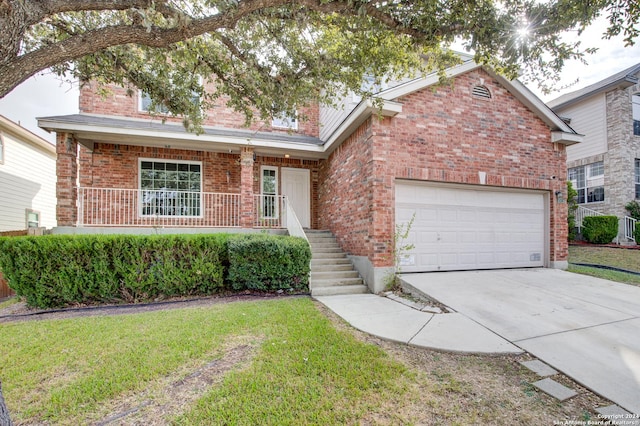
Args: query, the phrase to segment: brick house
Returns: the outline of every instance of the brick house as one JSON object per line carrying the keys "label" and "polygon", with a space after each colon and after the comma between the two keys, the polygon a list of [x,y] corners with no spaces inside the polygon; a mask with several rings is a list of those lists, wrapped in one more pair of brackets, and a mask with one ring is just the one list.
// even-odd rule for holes
{"label": "brick house", "polygon": [[40,127],[57,132],[58,168],[58,232],[120,231],[125,227],[245,228],[285,227],[291,218],[290,206],[303,228],[331,230],[371,290],[378,293],[383,287],[384,278],[394,267],[394,236],[397,225],[405,225],[414,218],[406,243],[416,245],[400,259],[403,272],[524,267],[566,267],[567,251],[565,146],[581,141],[579,136],[518,81],[510,81],[468,60],[449,71],[453,84],[439,86],[436,74],[396,84],[376,94],[382,101],[381,109],[354,97],[342,99],[341,108],[311,107],[303,112],[312,119],[306,122],[279,120],[242,127],[243,118],[226,108],[223,100],[210,112],[203,135],[187,134],[178,121],[168,117],[165,123],[150,119],[143,110],[144,98],[127,96],[125,89],[115,89],[111,98],[100,99],[91,84],[82,88],[79,115],[39,118]]}
{"label": "brick house", "polygon": [[[584,142],[567,148],[567,160],[568,176],[578,193],[578,201],[581,206],[600,213],[618,216],[622,221],[626,214],[625,205],[633,200],[640,200],[640,64],[637,64],[582,89],[564,95],[550,102],[549,106],[573,128],[579,133],[584,135]],[[624,222],[620,229],[620,237],[624,239]]]}

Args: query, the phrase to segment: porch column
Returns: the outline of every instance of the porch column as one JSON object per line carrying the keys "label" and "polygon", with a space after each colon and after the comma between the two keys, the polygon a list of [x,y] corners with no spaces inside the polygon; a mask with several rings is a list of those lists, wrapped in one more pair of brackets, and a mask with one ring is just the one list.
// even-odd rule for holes
{"label": "porch column", "polygon": [[57,153],[56,170],[57,177],[56,190],[57,201],[56,212],[57,226],[76,226],[77,222],[77,175],[78,169],[77,160],[78,144],[74,137],[69,133],[57,133],[56,138],[56,149]]}
{"label": "porch column", "polygon": [[240,166],[241,164],[241,201],[240,222],[240,226],[244,228],[253,228],[254,224],[254,204],[253,181],[253,169],[254,161],[253,159],[254,151],[252,147],[243,147],[241,151]]}

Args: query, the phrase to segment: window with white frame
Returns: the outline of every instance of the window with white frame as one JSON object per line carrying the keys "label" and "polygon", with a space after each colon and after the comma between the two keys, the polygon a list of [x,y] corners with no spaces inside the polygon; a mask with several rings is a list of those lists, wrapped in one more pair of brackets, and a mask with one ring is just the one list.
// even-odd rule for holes
{"label": "window with white frame", "polygon": [[197,217],[201,216],[202,163],[198,162],[140,159],[141,216],[170,216]]}
{"label": "window with white frame", "polygon": [[278,218],[278,213],[277,191],[278,185],[278,170],[276,167],[264,166],[261,169],[261,198],[260,202],[261,218]]}
{"label": "window with white frame", "polygon": [[40,213],[41,212],[30,209],[26,209],[26,227],[29,228],[36,228],[40,227]]}
{"label": "window with white frame", "polygon": [[604,188],[604,163],[601,161],[590,164],[569,169],[569,179],[578,194],[577,201],[580,204],[600,202],[604,201],[605,197]]}
{"label": "window with white frame", "polygon": [[277,128],[282,128],[294,130],[297,130],[298,128],[297,114],[289,115],[285,113],[275,115],[272,119],[272,127]]}
{"label": "window with white frame", "polygon": [[636,199],[640,199],[640,159],[635,159],[635,197]]}
{"label": "window with white frame", "polygon": [[[152,112],[162,114],[169,114],[169,109],[165,104],[161,103],[157,103],[156,105],[152,105],[153,103],[151,98],[149,94],[139,89],[138,94],[139,103],[138,106],[139,111]],[[192,92],[191,99],[192,103],[196,105],[200,103],[200,95],[196,92]],[[203,84],[203,81],[202,77],[198,77],[199,84]]]}
{"label": "window with white frame", "polygon": [[632,97],[632,105],[633,127],[633,134],[640,137],[640,94],[633,94]]}

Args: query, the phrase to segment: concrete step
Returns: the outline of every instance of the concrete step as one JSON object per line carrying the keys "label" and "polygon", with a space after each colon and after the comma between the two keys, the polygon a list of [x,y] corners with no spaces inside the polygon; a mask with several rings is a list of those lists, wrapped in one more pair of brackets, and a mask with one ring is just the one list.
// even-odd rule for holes
{"label": "concrete step", "polygon": [[347,285],[349,286],[331,287],[317,287],[311,289],[311,296],[328,296],[333,295],[356,294],[365,294],[369,293],[368,288],[363,285]]}
{"label": "concrete step", "polygon": [[351,263],[337,264],[332,263],[328,264],[313,264],[312,262],[311,269],[312,273],[319,272],[323,272],[346,271],[353,271],[353,267]]}
{"label": "concrete step", "polygon": [[311,246],[321,245],[328,244],[336,244],[337,246],[337,241],[335,238],[331,237],[326,237],[328,238],[309,238],[308,240]]}
{"label": "concrete step", "polygon": [[358,277],[359,278],[347,278],[325,279],[315,279],[311,278],[309,282],[310,288],[321,287],[339,286],[356,285],[364,285],[362,279]]}
{"label": "concrete step", "polygon": [[352,266],[350,260],[345,257],[332,259],[332,258],[315,259],[312,257],[311,263],[310,264],[312,269],[317,266],[334,265],[348,265]]}
{"label": "concrete step", "polygon": [[320,272],[312,271],[310,276],[311,280],[333,280],[349,278],[359,278],[359,273],[353,270],[347,270],[345,271],[326,271]]}
{"label": "concrete step", "polygon": [[328,248],[341,247],[335,241],[331,242],[328,241],[324,242],[310,242],[312,249],[319,248]]}
{"label": "concrete step", "polygon": [[342,249],[338,246],[337,245],[334,247],[318,247],[312,246],[311,249],[312,254],[323,253],[342,253]]}
{"label": "concrete step", "polygon": [[312,253],[312,259],[320,260],[321,259],[341,259],[346,258],[346,254],[342,252],[336,252],[330,253],[332,252],[328,253]]}

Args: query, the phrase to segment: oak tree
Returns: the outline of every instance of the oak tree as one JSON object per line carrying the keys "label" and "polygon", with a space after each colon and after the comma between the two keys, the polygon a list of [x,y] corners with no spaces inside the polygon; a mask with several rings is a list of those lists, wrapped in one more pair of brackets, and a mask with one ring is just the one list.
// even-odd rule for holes
{"label": "oak tree", "polygon": [[[580,31],[601,13],[606,13],[611,22],[608,37],[622,32],[630,44],[636,39],[637,4],[629,0],[604,1],[534,0],[63,0],[0,0],[0,98],[31,76],[47,69],[85,81],[92,80],[138,88],[149,94],[155,105],[186,117],[188,123],[198,125],[203,110],[220,96],[228,97],[228,104],[245,113],[249,121],[256,113],[265,118],[277,112],[291,113],[299,105],[314,101],[330,102],[336,95],[350,91],[367,95],[361,84],[364,75],[372,75],[377,80],[409,75],[413,72],[441,71],[460,59],[447,48],[456,40],[461,40],[479,61],[510,77],[521,71],[526,78],[549,83],[567,59],[581,58],[587,51],[578,40]],[[560,35],[566,31],[575,31],[576,40],[567,40]],[[206,84],[214,85],[215,90],[203,91]],[[201,105],[193,103],[194,94],[198,95]]]}

